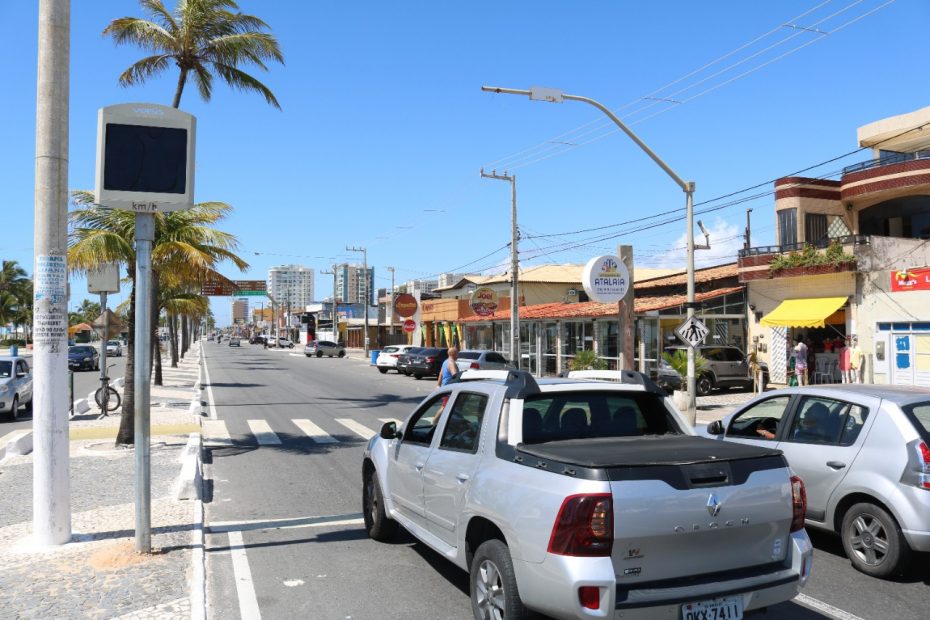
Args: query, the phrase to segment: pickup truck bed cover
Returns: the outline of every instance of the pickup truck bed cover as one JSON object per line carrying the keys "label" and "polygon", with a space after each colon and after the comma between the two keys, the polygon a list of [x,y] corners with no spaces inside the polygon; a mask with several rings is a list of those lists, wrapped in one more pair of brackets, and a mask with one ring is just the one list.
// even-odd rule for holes
{"label": "pickup truck bed cover", "polygon": [[728,462],[739,460],[778,456],[783,453],[779,450],[750,446],[732,442],[722,442],[702,437],[675,435],[649,436],[576,439],[547,442],[538,444],[522,444],[517,447],[517,451],[542,459],[589,468],[642,467]]}

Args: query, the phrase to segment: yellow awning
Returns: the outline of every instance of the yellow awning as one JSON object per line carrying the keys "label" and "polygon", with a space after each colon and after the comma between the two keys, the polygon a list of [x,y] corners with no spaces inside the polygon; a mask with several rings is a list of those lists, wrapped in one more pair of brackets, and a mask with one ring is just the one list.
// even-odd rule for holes
{"label": "yellow awning", "polygon": [[785,300],[770,313],[761,319],[761,325],[771,327],[825,327],[825,320],[832,315],[847,302],[848,297],[830,297],[826,298],[810,298]]}

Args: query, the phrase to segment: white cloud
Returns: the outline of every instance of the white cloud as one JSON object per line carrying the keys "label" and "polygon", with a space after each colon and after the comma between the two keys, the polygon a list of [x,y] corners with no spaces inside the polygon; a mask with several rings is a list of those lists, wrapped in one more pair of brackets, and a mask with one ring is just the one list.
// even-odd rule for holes
{"label": "white cloud", "polygon": [[[738,250],[742,248],[744,242],[742,232],[738,226],[717,217],[709,229],[711,250],[695,250],[695,266],[699,268],[736,261]],[[683,234],[672,243],[671,247],[653,257],[645,258],[643,262],[650,267],[676,269],[685,269],[687,262],[687,234]],[[695,244],[704,244],[704,238],[699,229],[695,226]]]}

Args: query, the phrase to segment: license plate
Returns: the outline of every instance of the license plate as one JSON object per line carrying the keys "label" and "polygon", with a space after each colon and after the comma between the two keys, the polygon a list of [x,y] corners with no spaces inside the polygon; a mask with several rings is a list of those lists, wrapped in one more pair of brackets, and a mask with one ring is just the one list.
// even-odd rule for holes
{"label": "license plate", "polygon": [[721,598],[684,604],[681,609],[681,620],[741,620],[743,616],[743,606],[742,597],[724,597]]}

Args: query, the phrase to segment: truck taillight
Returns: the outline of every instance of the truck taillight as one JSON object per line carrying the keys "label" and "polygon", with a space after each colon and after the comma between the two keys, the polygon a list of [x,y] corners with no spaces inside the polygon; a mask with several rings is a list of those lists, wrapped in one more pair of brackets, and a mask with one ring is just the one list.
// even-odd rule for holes
{"label": "truck taillight", "polygon": [[603,494],[586,494],[569,496],[563,501],[553,527],[547,552],[560,555],[594,557],[610,556],[612,550],[613,530],[612,496],[608,493]]}
{"label": "truck taillight", "polygon": [[469,367],[471,369],[480,369],[480,365],[476,362],[472,362]]}
{"label": "truck taillight", "polygon": [[791,532],[799,531],[803,529],[805,520],[807,504],[805,485],[799,476],[791,476],[791,482],[792,504],[792,515]]}
{"label": "truck taillight", "polygon": [[924,489],[930,490],[930,446],[924,441],[918,439],[908,444],[908,462],[906,469],[902,478],[902,482]]}

